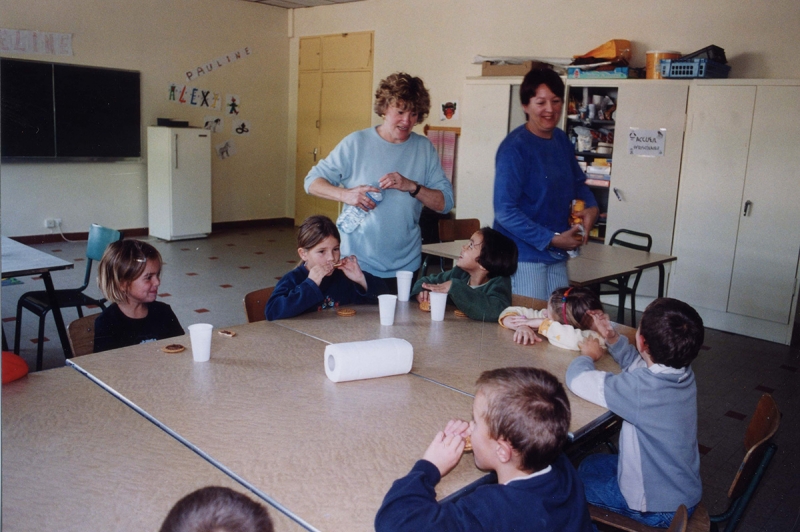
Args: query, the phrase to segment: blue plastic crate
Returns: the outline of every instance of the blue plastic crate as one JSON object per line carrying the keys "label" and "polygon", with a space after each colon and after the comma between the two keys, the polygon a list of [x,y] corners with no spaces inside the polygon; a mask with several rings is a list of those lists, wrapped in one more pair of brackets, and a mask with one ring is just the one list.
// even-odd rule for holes
{"label": "blue plastic crate", "polygon": [[681,59],[671,60],[669,59],[661,60],[660,66],[662,78],[727,78],[730,71],[731,67],[705,58],[695,58],[691,59]]}

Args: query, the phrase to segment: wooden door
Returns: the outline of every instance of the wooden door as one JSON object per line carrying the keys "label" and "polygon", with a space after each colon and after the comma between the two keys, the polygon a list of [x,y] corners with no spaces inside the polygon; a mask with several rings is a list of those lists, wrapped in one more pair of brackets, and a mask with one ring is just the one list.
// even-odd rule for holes
{"label": "wooden door", "polygon": [[307,217],[314,214],[323,214],[335,220],[338,216],[340,203],[315,197],[306,194],[303,181],[311,168],[324,157],[349,133],[367,127],[371,124],[372,102],[372,32],[353,33],[300,38],[295,197],[295,223],[299,224]]}
{"label": "wooden door", "polygon": [[684,151],[676,218],[673,253],[679,258],[672,269],[669,291],[669,295],[693,305],[727,313],[728,300],[739,221],[741,198],[747,166],[749,142],[756,91],[756,86],[717,86],[693,85],[689,100],[689,114]]}
{"label": "wooden door", "polygon": [[756,95],[744,192],[739,203],[738,232],[728,308],[728,312],[781,323],[788,323],[794,294],[800,244],[800,216],[797,205],[800,198],[800,150],[795,148],[800,130],[800,86],[759,86]]}

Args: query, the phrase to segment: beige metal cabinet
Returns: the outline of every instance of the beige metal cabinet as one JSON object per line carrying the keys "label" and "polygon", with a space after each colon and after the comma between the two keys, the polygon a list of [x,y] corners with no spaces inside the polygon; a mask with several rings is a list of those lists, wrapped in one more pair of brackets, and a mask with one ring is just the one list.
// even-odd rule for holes
{"label": "beige metal cabinet", "polygon": [[796,82],[738,80],[695,82],[690,91],[689,118],[681,178],[673,251],[678,256],[668,294],[696,306],[707,326],[789,344],[796,309],[798,256],[800,252],[800,209],[800,152],[796,148],[800,127],[800,83]]}

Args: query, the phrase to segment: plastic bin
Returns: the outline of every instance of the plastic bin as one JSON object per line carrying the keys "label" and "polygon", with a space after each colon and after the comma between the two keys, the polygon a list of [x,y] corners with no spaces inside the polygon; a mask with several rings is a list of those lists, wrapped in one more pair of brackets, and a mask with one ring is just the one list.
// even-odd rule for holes
{"label": "plastic bin", "polygon": [[731,67],[705,58],[689,59],[661,60],[661,75],[665,78],[727,78],[730,71]]}

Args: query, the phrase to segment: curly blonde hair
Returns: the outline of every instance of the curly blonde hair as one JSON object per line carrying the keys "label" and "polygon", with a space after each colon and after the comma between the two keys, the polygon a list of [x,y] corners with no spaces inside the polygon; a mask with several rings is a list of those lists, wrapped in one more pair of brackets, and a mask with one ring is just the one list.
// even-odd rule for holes
{"label": "curly blonde hair", "polygon": [[422,79],[403,72],[396,72],[381,81],[375,94],[374,112],[379,116],[383,117],[388,107],[393,105],[402,110],[410,110],[417,113],[417,124],[421,124],[426,118],[430,110],[430,96]]}

